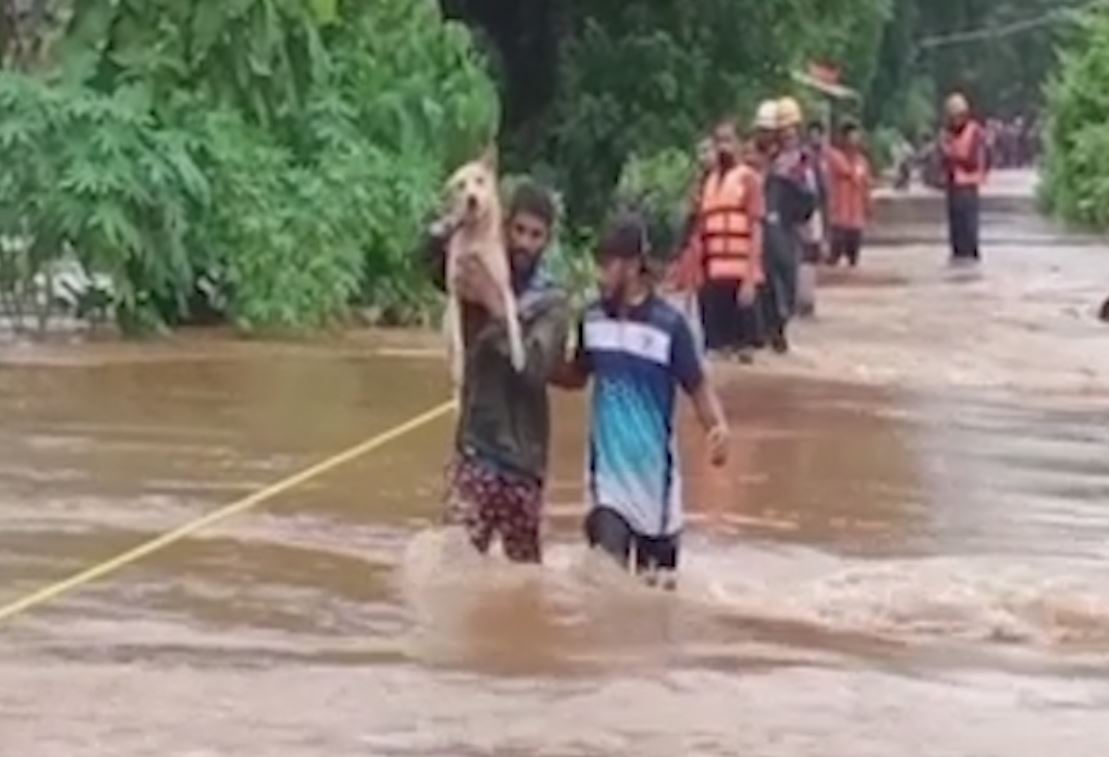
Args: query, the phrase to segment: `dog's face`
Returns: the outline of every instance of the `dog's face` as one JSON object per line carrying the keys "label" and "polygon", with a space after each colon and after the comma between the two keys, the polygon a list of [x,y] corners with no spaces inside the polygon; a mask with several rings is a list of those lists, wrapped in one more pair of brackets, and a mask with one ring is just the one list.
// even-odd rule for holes
{"label": "dog's face", "polygon": [[454,174],[449,181],[447,187],[451,209],[451,215],[465,225],[474,225],[489,220],[498,202],[496,175],[492,167],[485,161],[476,161],[465,165]]}

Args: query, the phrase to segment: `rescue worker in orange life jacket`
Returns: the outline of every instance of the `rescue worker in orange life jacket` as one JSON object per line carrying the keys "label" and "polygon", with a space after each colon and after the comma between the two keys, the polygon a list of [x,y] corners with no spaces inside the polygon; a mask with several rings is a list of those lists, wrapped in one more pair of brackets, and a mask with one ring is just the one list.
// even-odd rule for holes
{"label": "rescue worker in orange life jacket", "polygon": [[988,167],[986,136],[983,128],[972,119],[968,100],[962,94],[953,94],[946,103],[946,124],[940,143],[947,193],[948,220],[953,264],[976,263],[980,258],[979,240],[980,188],[986,178]]}
{"label": "rescue worker in orange life jacket", "polygon": [[762,245],[763,190],[760,174],[742,160],[742,148],[735,122],[729,119],[719,122],[712,133],[717,161],[703,182],[697,209],[694,243],[700,248],[703,272],[700,302],[707,349],[711,354],[735,358],[745,363],[752,362],[758,324],[754,308],[758,288],[763,281]]}

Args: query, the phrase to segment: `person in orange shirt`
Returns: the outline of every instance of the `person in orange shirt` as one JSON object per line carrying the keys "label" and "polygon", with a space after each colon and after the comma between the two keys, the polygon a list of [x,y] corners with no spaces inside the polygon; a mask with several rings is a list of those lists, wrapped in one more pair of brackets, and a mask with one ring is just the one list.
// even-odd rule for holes
{"label": "person in orange shirt", "polygon": [[848,122],[842,127],[840,143],[829,151],[827,162],[830,186],[829,215],[832,228],[829,265],[837,266],[841,259],[846,259],[851,267],[856,267],[859,261],[864,232],[871,214],[871,165],[862,149],[862,131],[856,123]]}
{"label": "person in orange shirt", "polygon": [[980,259],[979,240],[980,202],[979,198],[980,188],[986,179],[989,168],[985,129],[972,118],[969,102],[963,94],[953,94],[946,103],[947,124],[940,139],[940,145],[947,189],[948,215],[953,264],[976,263]]}

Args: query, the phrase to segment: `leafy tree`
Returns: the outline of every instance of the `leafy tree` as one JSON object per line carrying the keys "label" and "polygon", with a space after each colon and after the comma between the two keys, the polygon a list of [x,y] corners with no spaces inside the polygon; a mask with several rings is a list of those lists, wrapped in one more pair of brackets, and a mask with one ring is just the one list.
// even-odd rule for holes
{"label": "leafy tree", "polygon": [[[0,232],[25,231],[41,255],[57,257],[72,249],[88,267],[112,273],[127,325],[174,323],[191,315],[200,289],[214,306],[248,329],[316,327],[340,318],[352,302],[367,298],[405,318],[429,301],[423,279],[410,268],[408,250],[449,166],[490,140],[497,120],[497,96],[464,28],[444,22],[433,0],[133,0],[78,0],[56,17],[63,33],[33,73],[9,75],[2,89],[10,94],[9,148],[22,189],[8,179]],[[36,201],[49,194],[51,177],[78,171],[84,183],[58,186],[70,223],[51,226],[51,214],[30,212],[19,191]],[[36,97],[47,110],[49,128],[38,128],[25,105]],[[106,179],[87,168],[95,158],[110,166]],[[88,234],[105,217],[113,220],[103,238]],[[71,152],[85,161],[71,166]]]}
{"label": "leafy tree", "polygon": [[1048,131],[1048,158],[1043,192],[1050,208],[1071,220],[1104,228],[1109,227],[1109,92],[1104,85],[1109,79],[1109,12],[1101,10],[1089,14],[1064,51],[1060,70],[1048,89],[1048,100],[1051,116]]}
{"label": "leafy tree", "polygon": [[[842,64],[848,75],[866,83],[873,73],[873,52],[890,9],[890,0],[700,0],[696,3],[647,0],[544,0],[526,4],[504,0],[443,0],[446,10],[485,30],[501,62],[508,153],[518,169],[536,169],[564,189],[573,224],[595,224],[608,203],[629,155],[645,156],[671,148],[687,149],[722,114],[750,115],[758,99],[788,91],[791,70],[819,57]],[[523,48],[518,39],[539,40],[534,47]]]}
{"label": "leafy tree", "polygon": [[871,124],[890,123],[912,132],[933,121],[943,95],[954,90],[965,90],[981,112],[1005,116],[1034,113],[1043,105],[1042,88],[1055,63],[1055,49],[1068,32],[1068,8],[1076,4],[1055,0],[896,0],[892,17],[886,27],[879,53],[879,72],[868,93],[867,119]]}

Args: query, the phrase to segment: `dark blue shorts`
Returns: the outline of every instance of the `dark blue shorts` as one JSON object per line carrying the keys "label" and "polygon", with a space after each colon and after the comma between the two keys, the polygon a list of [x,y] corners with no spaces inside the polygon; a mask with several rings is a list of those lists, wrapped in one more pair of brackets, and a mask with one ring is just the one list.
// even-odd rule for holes
{"label": "dark blue shorts", "polygon": [[660,571],[673,571],[677,569],[680,547],[680,534],[664,537],[649,537],[636,533],[624,517],[610,508],[598,507],[591,511],[585,523],[586,536],[591,547],[602,549],[625,567],[630,567],[633,546],[637,574]]}

